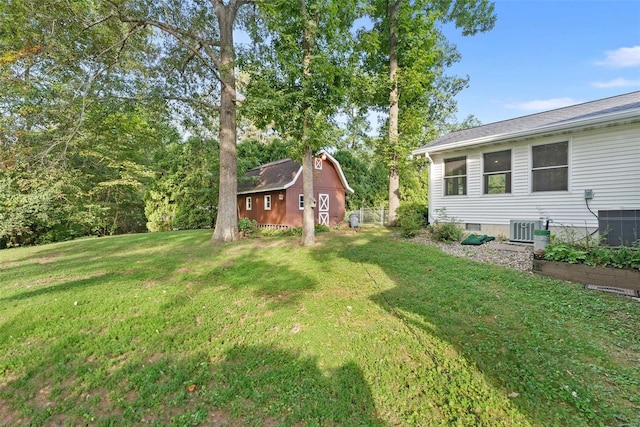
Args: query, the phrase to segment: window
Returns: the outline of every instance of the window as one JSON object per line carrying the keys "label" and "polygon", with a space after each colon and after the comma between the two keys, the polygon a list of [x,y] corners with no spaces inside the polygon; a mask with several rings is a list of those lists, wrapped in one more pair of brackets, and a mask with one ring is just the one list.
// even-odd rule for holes
{"label": "window", "polygon": [[511,193],[511,150],[499,151],[501,152],[486,153],[483,155],[484,173],[484,194],[500,194]]}
{"label": "window", "polygon": [[252,198],[250,197],[246,197],[245,204],[246,202],[246,210],[248,211],[252,209]]}
{"label": "window", "polygon": [[304,196],[303,194],[299,194],[299,210],[303,210],[304,208]]}
{"label": "window", "polygon": [[466,195],[466,157],[457,157],[459,158],[445,159],[444,163],[445,169],[444,177],[445,183],[445,196],[456,195]]}
{"label": "window", "polygon": [[564,142],[533,146],[532,149],[532,192],[568,190],[568,142]]}
{"label": "window", "polygon": [[322,168],[323,161],[322,158],[314,158],[314,161],[315,169],[321,170]]}
{"label": "window", "polygon": [[271,210],[271,195],[265,195],[264,198],[264,209],[267,210]]}

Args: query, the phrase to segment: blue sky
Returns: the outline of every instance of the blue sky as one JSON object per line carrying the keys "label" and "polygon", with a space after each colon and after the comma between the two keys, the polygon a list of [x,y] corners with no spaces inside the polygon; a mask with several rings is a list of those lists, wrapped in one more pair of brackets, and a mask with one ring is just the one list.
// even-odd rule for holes
{"label": "blue sky", "polygon": [[495,7],[498,20],[493,30],[470,37],[462,37],[456,29],[448,28],[444,31],[449,41],[455,43],[463,59],[449,69],[450,74],[470,77],[470,85],[457,96],[460,121],[471,113],[484,124],[640,90],[640,0],[496,0]]}

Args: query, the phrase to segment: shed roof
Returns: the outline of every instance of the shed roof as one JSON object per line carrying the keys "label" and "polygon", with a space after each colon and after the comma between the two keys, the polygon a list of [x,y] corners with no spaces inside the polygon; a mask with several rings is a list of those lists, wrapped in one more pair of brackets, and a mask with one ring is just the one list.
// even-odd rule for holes
{"label": "shed roof", "polygon": [[238,194],[243,194],[247,193],[273,191],[285,189],[294,184],[302,168],[299,163],[287,158],[262,165],[248,171],[245,176],[246,179],[238,183]]}
{"label": "shed roof", "polygon": [[[238,194],[246,194],[250,193],[274,191],[286,189],[295,184],[295,183],[302,171],[302,166],[297,162],[288,158],[264,164],[251,170],[248,170],[245,176],[247,178],[238,183]],[[340,165],[337,160],[324,150],[317,154],[323,155],[334,165],[340,179],[346,190],[353,193],[354,191],[348,184]]]}
{"label": "shed roof", "polygon": [[414,153],[435,152],[472,145],[504,141],[508,139],[522,138],[569,130],[573,128],[583,128],[621,119],[629,120],[629,117],[634,117],[633,121],[640,121],[640,91],[621,95],[534,114],[497,122],[449,133],[415,150]]}

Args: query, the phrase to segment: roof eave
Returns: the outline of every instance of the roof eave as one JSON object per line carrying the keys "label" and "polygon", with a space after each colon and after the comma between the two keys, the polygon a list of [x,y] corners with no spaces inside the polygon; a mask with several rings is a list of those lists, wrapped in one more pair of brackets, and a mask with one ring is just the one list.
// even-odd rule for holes
{"label": "roof eave", "polygon": [[262,189],[253,189],[241,191],[237,191],[237,195],[241,195],[257,193],[263,193],[275,191],[285,190],[287,187],[283,186],[278,186],[280,187],[273,187]]}
{"label": "roof eave", "polygon": [[319,150],[318,154],[324,154],[336,167],[339,177],[343,185],[348,192],[353,193],[355,192],[349,185],[338,161],[325,150],[324,149],[320,151]]}
{"label": "roof eave", "polygon": [[294,185],[298,179],[302,171],[301,165],[292,180],[288,182],[281,185],[275,187],[261,188],[257,188],[240,191],[237,192],[237,195],[242,195],[256,193],[262,193],[274,191],[278,191],[285,190]]}
{"label": "roof eave", "polygon": [[439,146],[429,149],[429,146],[424,146],[412,151],[412,154],[417,156],[421,155],[432,154],[464,148],[472,146],[516,141],[538,137],[578,131],[621,124],[640,122],[640,109],[633,109],[622,112],[618,112],[584,119],[578,119],[550,125],[542,126],[522,131],[509,133],[492,135],[485,137],[455,142]]}

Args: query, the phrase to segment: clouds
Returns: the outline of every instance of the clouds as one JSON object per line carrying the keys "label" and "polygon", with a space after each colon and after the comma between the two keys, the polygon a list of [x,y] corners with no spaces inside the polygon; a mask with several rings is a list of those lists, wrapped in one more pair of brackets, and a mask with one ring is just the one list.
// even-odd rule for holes
{"label": "clouds", "polygon": [[605,81],[596,81],[591,83],[591,86],[600,89],[623,88],[635,88],[640,87],[640,74],[637,70],[640,66],[640,45],[629,47],[622,47],[617,49],[604,52],[605,60],[595,62],[596,65],[615,69],[630,68],[634,68],[632,77],[618,77]]}
{"label": "clouds", "polygon": [[615,78],[611,80],[603,82],[592,82],[591,84],[593,87],[602,89],[617,88],[640,87],[640,79]]}
{"label": "clouds", "polygon": [[531,112],[540,111],[544,111],[551,110],[568,106],[577,104],[581,102],[572,98],[566,97],[560,98],[555,98],[539,100],[535,100],[505,105],[506,108],[527,111]]}
{"label": "clouds", "polygon": [[618,49],[605,52],[605,60],[596,62],[597,66],[598,65],[616,68],[636,67],[640,65],[640,46],[634,46],[632,47],[623,47]]}
{"label": "clouds", "polygon": [[[597,74],[603,80],[593,81],[588,84],[593,88],[606,90],[609,92],[616,89],[627,90],[637,90],[640,86],[640,45],[629,47],[623,47],[613,50],[605,51],[603,55],[604,59],[596,62],[591,62],[592,66],[596,66],[600,71],[593,70],[593,74]],[[583,102],[574,98],[568,97],[555,97],[546,99],[537,99],[519,102],[504,103],[501,107],[513,110],[517,110],[529,113],[541,112],[565,107]]]}

